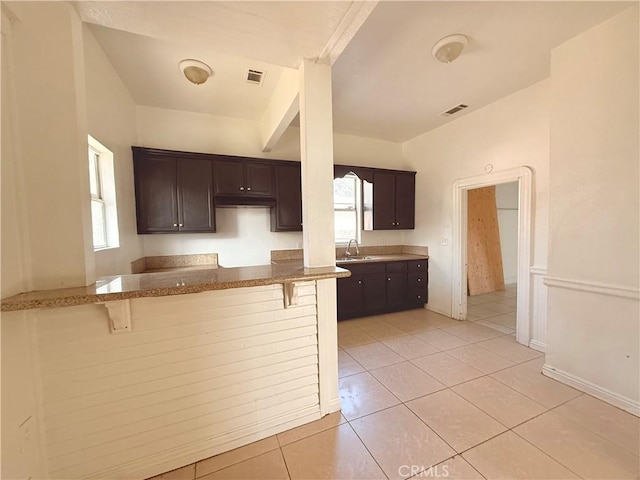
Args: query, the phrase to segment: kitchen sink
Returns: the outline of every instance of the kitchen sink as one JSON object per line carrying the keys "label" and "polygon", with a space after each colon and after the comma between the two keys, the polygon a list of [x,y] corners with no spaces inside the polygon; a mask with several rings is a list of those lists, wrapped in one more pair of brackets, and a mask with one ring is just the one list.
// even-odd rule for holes
{"label": "kitchen sink", "polygon": [[359,261],[366,260],[371,260],[375,258],[371,256],[350,256],[348,257],[341,257],[336,259],[337,262],[341,262],[356,261],[361,260]]}

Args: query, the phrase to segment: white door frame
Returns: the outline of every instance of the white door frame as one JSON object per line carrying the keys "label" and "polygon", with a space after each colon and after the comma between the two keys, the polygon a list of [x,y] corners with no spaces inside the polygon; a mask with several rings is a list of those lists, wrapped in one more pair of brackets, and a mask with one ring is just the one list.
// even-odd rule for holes
{"label": "white door frame", "polygon": [[467,313],[467,194],[467,190],[517,181],[519,185],[518,219],[517,306],[516,337],[518,342],[528,346],[530,341],[531,334],[530,301],[531,234],[532,230],[532,183],[533,171],[528,167],[524,166],[511,169],[460,179],[455,182],[453,188],[453,236],[452,240],[453,254],[452,289],[452,318],[466,321]]}

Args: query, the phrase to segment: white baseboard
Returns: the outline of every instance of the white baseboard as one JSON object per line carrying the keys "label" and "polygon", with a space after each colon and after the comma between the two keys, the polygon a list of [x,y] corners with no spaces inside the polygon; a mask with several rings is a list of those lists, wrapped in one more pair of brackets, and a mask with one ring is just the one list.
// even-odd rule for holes
{"label": "white baseboard", "polygon": [[546,352],[546,344],[536,340],[531,340],[529,343],[529,347],[535,350],[542,352]]}
{"label": "white baseboard", "polygon": [[592,281],[577,280],[557,277],[547,276],[544,280],[545,285],[552,287],[561,288],[585,292],[637,300],[640,300],[640,290],[636,287],[625,286]]}
{"label": "white baseboard", "polygon": [[640,417],[640,402],[615,393],[581,378],[560,370],[555,369],[549,365],[545,364],[542,369],[542,373],[547,376],[593,396],[628,412],[636,416]]}

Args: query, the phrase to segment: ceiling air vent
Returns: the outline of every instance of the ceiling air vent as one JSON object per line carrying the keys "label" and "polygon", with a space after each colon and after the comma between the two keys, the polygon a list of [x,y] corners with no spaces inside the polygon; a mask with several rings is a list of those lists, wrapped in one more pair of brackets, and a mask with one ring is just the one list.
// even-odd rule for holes
{"label": "ceiling air vent", "polygon": [[253,69],[249,69],[247,70],[246,81],[249,83],[257,85],[261,85],[263,81],[265,74],[265,72]]}
{"label": "ceiling air vent", "polygon": [[464,104],[460,104],[446,111],[441,114],[443,116],[450,116],[468,107],[469,106]]}

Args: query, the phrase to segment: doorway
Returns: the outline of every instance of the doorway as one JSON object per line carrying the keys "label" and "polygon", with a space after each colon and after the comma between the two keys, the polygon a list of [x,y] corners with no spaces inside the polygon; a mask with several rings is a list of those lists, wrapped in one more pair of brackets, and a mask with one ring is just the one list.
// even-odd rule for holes
{"label": "doorway", "polygon": [[519,182],[511,182],[467,190],[467,320],[510,334],[516,333],[517,292],[518,203],[519,189]]}
{"label": "doorway", "polygon": [[531,328],[529,307],[530,303],[529,272],[531,261],[532,182],[532,172],[527,166],[518,168],[461,179],[454,183],[453,216],[453,237],[452,241],[453,253],[452,292],[452,317],[461,320],[467,320],[468,312],[467,279],[467,248],[468,230],[467,226],[468,210],[468,194],[470,190],[491,186],[506,184],[513,182],[517,183],[518,200],[517,231],[517,254],[516,277],[517,289],[514,289],[516,308],[516,338],[519,343],[529,346]]}

